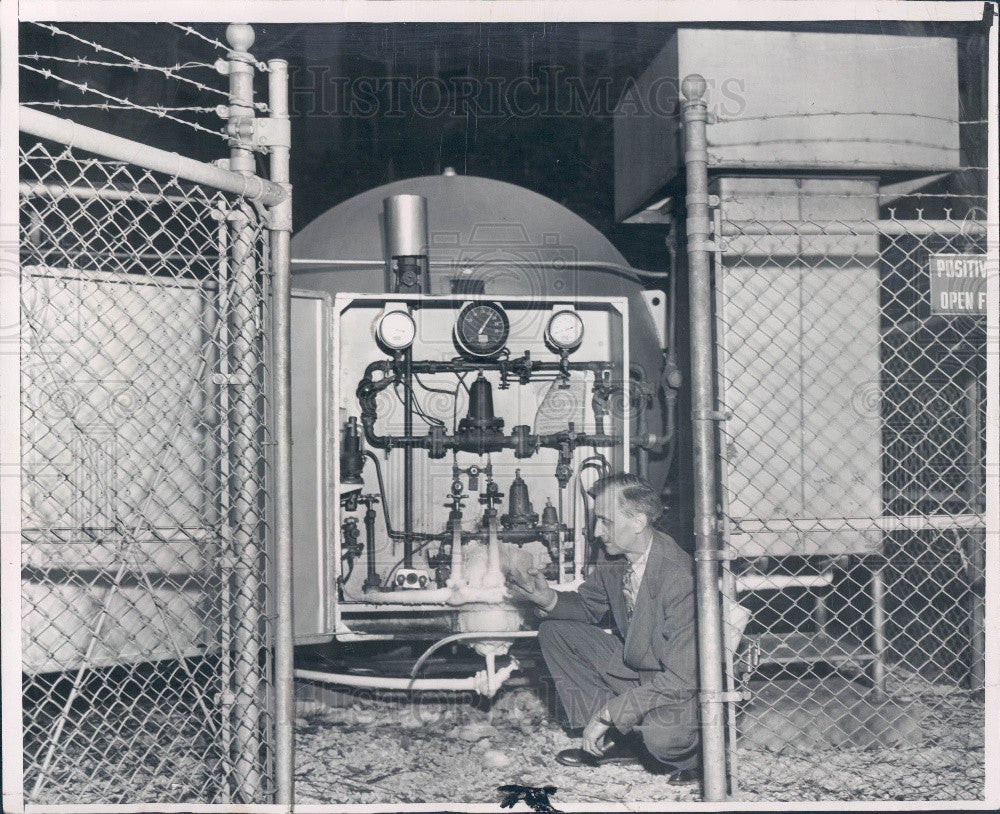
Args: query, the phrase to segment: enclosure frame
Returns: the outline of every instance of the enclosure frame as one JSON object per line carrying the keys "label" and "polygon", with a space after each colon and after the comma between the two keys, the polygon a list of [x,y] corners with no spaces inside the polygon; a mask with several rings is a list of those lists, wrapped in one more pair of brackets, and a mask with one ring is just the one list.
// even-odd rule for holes
{"label": "enclosure frame", "polygon": [[[705,768],[704,801],[732,800],[729,781],[733,780],[733,743],[727,745],[724,731],[735,734],[735,708],[745,698],[733,680],[732,654],[723,647],[723,628],[730,620],[719,611],[736,595],[736,582],[727,565],[732,553],[726,510],[716,511],[717,499],[726,501],[725,454],[719,430],[729,418],[720,406],[722,394],[716,342],[712,330],[722,295],[710,293],[727,242],[749,224],[723,222],[712,210],[720,201],[709,194],[708,169],[712,163],[705,127],[704,79],[689,75],[682,84],[682,110],[687,189],[687,249],[690,289],[692,409],[694,443],[696,567],[698,591],[703,761]],[[987,305],[985,322],[985,507],[976,515],[957,515],[893,517],[884,509],[881,517],[857,520],[858,525],[887,534],[894,529],[938,528],[983,529],[987,585],[997,568],[997,385],[997,271],[1000,245],[997,234],[1000,201],[996,172],[998,149],[996,66],[998,26],[994,16],[988,32],[987,91],[988,128],[987,133],[987,203],[985,220],[973,222],[971,231],[985,244]],[[946,237],[960,233],[954,221],[920,220],[831,221],[828,225],[783,221],[767,224],[756,234],[893,236]],[[985,681],[984,711],[996,703],[996,656],[987,639],[983,669]],[[996,779],[988,771],[995,756],[996,722],[985,719],[986,800],[996,795]],[[872,586],[877,640],[884,620],[880,609],[884,587],[877,573]],[[986,620],[996,611],[996,594],[986,588],[984,600]],[[877,690],[885,675],[876,659],[874,681]]]}
{"label": "enclosure frame", "polygon": [[[272,127],[260,142],[270,154],[270,181],[255,174],[254,154],[243,136],[233,135],[228,168],[197,161],[21,106],[19,123],[13,115],[4,118],[5,145],[18,143],[18,132],[118,162],[135,169],[159,173],[175,181],[186,181],[206,190],[227,193],[256,208],[260,233],[267,237],[268,254],[259,259],[273,279],[273,291],[262,288],[261,297],[271,299],[264,346],[266,371],[261,382],[267,403],[262,419],[272,426],[271,441],[263,453],[274,487],[264,498],[274,524],[262,539],[268,565],[263,577],[269,587],[266,603],[258,609],[272,618],[271,690],[274,706],[273,720],[274,802],[240,805],[242,811],[286,811],[293,803],[294,764],[292,730],[294,720],[291,600],[290,364],[289,342],[291,197],[288,130],[287,62],[276,59],[268,61],[268,105]],[[231,803],[45,804],[25,803],[23,744],[22,674],[22,537],[21,532],[22,466],[20,430],[23,390],[21,386],[0,388],[0,421],[4,426],[2,496],[4,506],[2,579],[3,635],[3,808],[12,812],[105,810],[128,811],[230,811]],[[0,276],[3,322],[8,349],[0,355],[0,368],[6,381],[22,382],[20,358],[22,351],[20,229],[18,220],[3,225],[2,257],[8,271]],[[258,63],[239,46],[243,39],[232,39],[225,70],[230,76],[228,117],[234,134],[254,118],[252,79]],[[55,186],[20,191],[66,198],[81,197],[124,201],[165,200],[136,190],[110,191]],[[16,6],[6,5],[3,10],[5,33],[15,31],[13,48],[5,41],[3,67],[17,77]],[[16,178],[19,164],[17,151],[6,149],[2,159],[5,178]],[[4,185],[5,211],[18,211],[18,185]],[[3,82],[5,105],[16,92],[16,83]],[[124,274],[106,274],[107,280],[128,284]],[[249,26],[232,28],[238,36]],[[203,288],[196,283],[181,287]]]}

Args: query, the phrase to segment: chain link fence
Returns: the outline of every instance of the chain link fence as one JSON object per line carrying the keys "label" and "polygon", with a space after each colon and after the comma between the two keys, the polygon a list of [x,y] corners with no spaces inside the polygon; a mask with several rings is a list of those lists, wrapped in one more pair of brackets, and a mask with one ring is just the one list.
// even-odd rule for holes
{"label": "chain link fence", "polygon": [[[878,186],[867,179],[719,179],[715,215],[715,335],[720,416],[719,462],[724,594],[752,612],[738,649],[727,651],[728,686],[745,700],[729,705],[729,757],[735,799],[979,799],[983,793],[983,645],[985,316],[946,314],[931,299],[932,256],[985,253],[985,223],[942,210],[939,218],[880,219]],[[979,296],[975,277],[958,280],[957,290]],[[740,624],[728,602],[728,624]]]}
{"label": "chain link fence", "polygon": [[90,158],[68,147],[23,136],[20,156],[22,509],[22,624],[24,775],[25,801],[30,804],[143,803],[265,803],[272,800],[274,729],[268,552],[271,533],[268,384],[270,348],[268,233],[262,212],[242,198],[120,162]]}

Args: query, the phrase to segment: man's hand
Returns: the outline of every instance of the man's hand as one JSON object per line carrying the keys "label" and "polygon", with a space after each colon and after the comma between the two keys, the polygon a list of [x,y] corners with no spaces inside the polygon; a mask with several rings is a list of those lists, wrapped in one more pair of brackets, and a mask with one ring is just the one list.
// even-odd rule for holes
{"label": "man's hand", "polygon": [[526,572],[512,566],[506,573],[506,585],[514,598],[526,600],[544,608],[552,602],[556,595],[556,591],[549,586],[541,570],[534,568],[528,568]]}
{"label": "man's hand", "polygon": [[602,709],[588,723],[582,732],[581,747],[585,752],[595,756],[600,756],[606,750],[605,735],[612,725],[606,710]]}

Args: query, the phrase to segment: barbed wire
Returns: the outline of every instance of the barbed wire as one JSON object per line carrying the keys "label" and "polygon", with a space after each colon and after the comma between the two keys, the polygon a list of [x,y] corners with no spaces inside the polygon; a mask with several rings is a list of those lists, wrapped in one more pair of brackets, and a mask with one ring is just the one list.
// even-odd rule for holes
{"label": "barbed wire", "polygon": [[743,147],[759,147],[780,144],[798,144],[802,145],[831,144],[859,144],[896,145],[915,146],[929,149],[946,150],[953,150],[954,148],[934,142],[926,142],[910,139],[859,137],[832,138],[828,137],[816,138],[770,138],[753,141],[723,142],[710,141],[707,146],[720,148]]}
{"label": "barbed wire", "polygon": [[200,39],[219,50],[227,52],[231,49],[219,41],[206,36],[190,26],[186,26],[173,22],[168,22],[167,25],[176,28],[189,35]]}
{"label": "barbed wire", "polygon": [[171,67],[151,65],[130,57],[128,62],[113,62],[88,59],[84,57],[69,58],[36,53],[32,54],[22,54],[20,58],[38,61],[44,60],[79,65],[91,65],[129,69],[134,71],[145,70],[156,72],[169,78],[192,86],[200,91],[212,93],[227,98],[227,92],[221,89],[207,85],[191,78],[179,75],[175,72],[185,66],[177,65]]}
{"label": "barbed wire", "polygon": [[[228,92],[208,86],[185,77],[173,75],[171,71],[176,69],[190,67],[206,67],[214,70],[214,66],[207,63],[190,62],[176,65],[171,68],[162,68],[158,66],[148,66],[141,64],[134,66],[130,64],[87,59],[83,57],[69,58],[36,53],[32,54],[22,54],[21,59],[44,60],[81,65],[89,65],[128,68],[150,68],[164,72],[171,78],[191,84],[202,90],[211,91],[220,95],[228,100]],[[73,105],[65,103],[41,102],[25,102],[31,104],[58,107],[97,107],[107,109],[114,109],[104,105]],[[183,110],[194,110],[206,112],[217,111],[217,107],[195,108],[197,107],[181,108],[177,107],[170,109]],[[263,112],[268,112],[268,105],[264,102],[254,102],[254,109]]]}
{"label": "barbed wire", "polygon": [[[70,58],[37,53],[31,54],[20,54],[21,58],[36,59],[40,60],[45,59],[64,62],[105,66],[135,68],[131,63],[107,62],[80,57]],[[216,65],[209,63],[194,61],[176,64],[166,70],[176,70],[196,68],[204,68],[216,71]],[[226,92],[219,89],[211,88],[222,93]]]}
{"label": "barbed wire", "polygon": [[[86,39],[49,23],[36,22],[31,23],[55,35],[59,35],[88,46],[99,52],[118,57],[126,61],[120,64],[108,63],[101,64],[138,70],[147,70],[160,73],[169,78],[192,85],[200,90],[213,93],[227,97],[226,91],[205,84],[196,80],[175,73],[179,66],[168,67],[150,64],[131,56]],[[57,57],[44,57],[58,61],[72,62],[76,60]],[[36,54],[35,59],[42,58]]]}
{"label": "barbed wire", "polygon": [[[20,68],[74,87],[83,93],[91,93],[99,96],[121,107],[114,109],[132,109],[141,111],[182,124],[199,132],[211,134],[225,141],[229,140],[227,135],[221,132],[170,114],[168,110],[182,110],[186,108],[169,108],[162,106],[148,106],[139,104],[125,98],[114,96],[105,92],[60,76],[47,69],[42,69],[23,63],[19,63]],[[216,108],[208,108],[214,111]]]}
{"label": "barbed wire", "polygon": [[914,112],[868,111],[804,111],[802,112],[767,114],[758,116],[722,119],[717,117],[713,118],[712,124],[723,124],[773,120],[778,119],[794,119],[839,116],[874,116],[883,117],[887,116],[916,118],[962,125],[988,125],[988,119],[964,120]]}
{"label": "barbed wire", "polygon": [[[167,24],[187,34],[198,38],[208,43],[217,49],[225,52],[230,53],[233,49],[219,41],[206,36],[190,26],[186,26],[172,22],[167,23]],[[252,58],[248,62],[253,65],[259,70],[263,72],[270,72],[270,68],[266,63],[257,61]]]}
{"label": "barbed wire", "polygon": [[[864,159],[855,159],[851,160],[826,160],[811,162],[815,168],[848,167],[856,167],[886,169],[904,169],[912,171],[914,167],[911,163],[903,162],[874,162]],[[760,159],[748,158],[728,157],[721,159],[717,156],[710,155],[708,164],[738,164],[756,166],[766,165],[773,166],[775,162],[764,162]],[[929,173],[950,173],[971,171],[984,172],[990,171],[988,166],[971,165],[967,166],[933,170],[928,170]],[[709,145],[709,147],[730,146],[744,146],[740,144],[732,145]],[[818,143],[811,140],[813,144]]]}
{"label": "barbed wire", "polygon": [[[115,110],[136,109],[136,105],[131,103],[127,104],[113,104],[108,102],[100,103],[67,103],[59,101],[23,101],[23,105],[38,107],[50,107],[56,109],[86,109]],[[152,110],[209,113],[218,113],[217,109],[213,107],[189,106],[153,106]]]}
{"label": "barbed wire", "polygon": [[862,201],[876,197],[883,198],[950,198],[961,199],[972,198],[985,200],[989,197],[985,194],[967,193],[963,192],[947,193],[929,193],[911,192],[907,193],[891,192],[851,193],[793,191],[779,192],[744,193],[744,197],[739,197],[735,195],[725,195],[719,198],[721,202],[744,203],[769,198],[807,198],[811,197],[829,199],[851,199]]}

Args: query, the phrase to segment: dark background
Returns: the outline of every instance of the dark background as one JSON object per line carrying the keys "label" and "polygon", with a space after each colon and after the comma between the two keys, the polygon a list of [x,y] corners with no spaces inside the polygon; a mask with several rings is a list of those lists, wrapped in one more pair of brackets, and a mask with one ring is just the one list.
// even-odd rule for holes
{"label": "dark background", "polygon": [[[616,224],[613,213],[613,105],[669,38],[674,25],[642,23],[586,24],[398,24],[311,24],[255,25],[257,40],[251,51],[261,61],[280,56],[290,62],[292,119],[291,171],[294,188],[294,227],[296,231],[334,205],[362,191],[402,178],[438,173],[450,165],[461,174],[479,175],[522,185],[558,201],[598,228],[638,267],[664,268],[663,227]],[[574,113],[519,116],[500,103],[490,110],[486,91],[464,104],[457,94],[445,101],[444,113],[420,116],[404,93],[394,105],[387,93],[367,94],[356,84],[364,78],[374,86],[387,77],[411,83],[424,79],[460,87],[463,82],[511,81],[524,76],[556,90],[548,102],[563,111],[574,106],[573,82],[586,93],[601,89],[604,95],[597,109],[585,110],[577,93]],[[212,62],[224,53],[167,24],[56,24],[68,32],[156,65]],[[150,71],[25,60],[69,79],[134,101],[163,106],[214,105],[225,100]],[[226,142],[140,111],[42,108],[97,128],[206,161],[227,156]],[[795,25],[802,29],[959,36],[960,118],[984,117],[986,40],[979,25],[855,23]],[[27,22],[20,27],[20,51],[105,61],[122,60]],[[102,102],[71,86],[22,71],[21,101]],[[985,153],[985,127],[962,128],[967,164],[982,163]],[[951,192],[985,193],[981,174],[964,173],[942,182]],[[224,90],[228,79],[206,68],[191,68],[181,74]],[[223,122],[213,114],[177,114],[218,130]],[[197,30],[225,44],[225,25],[198,24]],[[266,100],[266,78],[259,76],[256,98]],[[356,83],[344,96],[345,82]]]}

